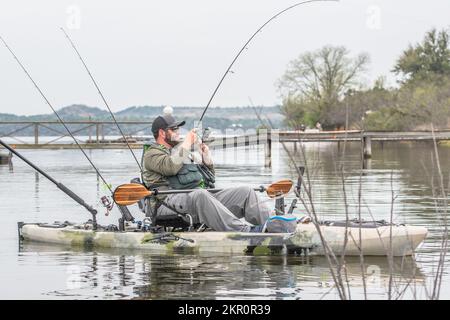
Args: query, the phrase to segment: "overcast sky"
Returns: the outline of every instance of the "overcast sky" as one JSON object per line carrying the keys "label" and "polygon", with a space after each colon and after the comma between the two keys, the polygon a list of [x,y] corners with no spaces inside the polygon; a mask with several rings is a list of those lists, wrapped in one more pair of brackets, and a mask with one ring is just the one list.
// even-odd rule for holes
{"label": "overcast sky", "polygon": [[[84,0],[42,0],[38,1],[0,0],[0,33],[16,52],[49,99],[57,108],[76,103],[104,107],[86,72],[59,28],[64,27],[74,40],[109,102],[113,112],[129,106],[150,105],[178,105],[204,106],[231,60],[251,34],[272,15],[297,1],[294,0],[232,0],[224,1],[202,0],[144,0],[140,1]],[[368,52],[372,61],[366,79],[369,84],[380,75],[386,75],[391,84],[396,80],[389,74],[396,59],[409,44],[420,41],[426,31],[434,27],[440,29],[450,27],[450,2],[446,0],[412,1],[402,0],[390,1],[342,0],[338,2],[317,2],[300,6],[286,13],[270,24],[253,41],[237,62],[213,101],[212,106],[249,105],[249,97],[258,105],[275,105],[281,103],[274,83],[285,71],[288,62],[303,52],[317,49],[327,44],[346,46],[354,56],[361,52]],[[28,115],[51,112],[4,46],[0,44],[0,112]]]}

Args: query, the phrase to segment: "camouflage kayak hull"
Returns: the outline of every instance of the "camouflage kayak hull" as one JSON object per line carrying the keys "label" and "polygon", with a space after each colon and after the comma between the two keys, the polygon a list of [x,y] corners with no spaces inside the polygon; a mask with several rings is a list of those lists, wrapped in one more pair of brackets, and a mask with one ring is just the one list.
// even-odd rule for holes
{"label": "camouflage kayak hull", "polygon": [[[172,232],[158,233],[125,231],[127,232],[111,231],[100,231],[86,230],[83,225],[70,224],[66,225],[50,224],[27,224],[19,223],[19,235],[22,241],[49,243],[89,248],[126,248],[165,253],[177,252],[198,253],[257,254],[255,255],[285,254],[324,255],[325,251],[317,228],[312,223],[306,224],[298,224],[295,233],[255,233],[206,231],[202,232]],[[391,226],[386,226],[375,228],[347,228],[340,226],[321,226],[320,229],[329,248],[337,255],[343,254],[351,256],[360,255],[362,248],[362,254],[369,256],[385,256],[392,252],[393,256],[411,255],[425,238],[428,230],[424,227],[412,226]]]}

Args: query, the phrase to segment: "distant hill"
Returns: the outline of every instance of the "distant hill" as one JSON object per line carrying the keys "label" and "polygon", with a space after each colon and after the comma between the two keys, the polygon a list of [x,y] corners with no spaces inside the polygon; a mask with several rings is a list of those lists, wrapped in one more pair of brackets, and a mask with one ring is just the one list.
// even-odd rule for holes
{"label": "distant hill", "polygon": [[[244,107],[210,107],[203,120],[204,126],[208,126],[223,131],[229,128],[238,126],[244,129],[258,128],[261,124],[257,117],[253,108],[248,106]],[[107,110],[89,106],[77,104],[61,108],[57,111],[61,118],[66,121],[85,120],[111,120],[111,115]],[[164,106],[133,106],[114,113],[116,120],[140,121],[147,121],[151,122],[156,116],[162,114]],[[188,127],[193,127],[195,121],[199,119],[204,109],[200,107],[184,106],[177,106],[172,108],[174,109],[174,116],[178,119],[186,120]],[[57,119],[53,113],[27,116],[20,116],[12,114],[0,113],[0,121],[52,121]],[[284,127],[283,123],[284,117],[280,112],[278,106],[257,108],[262,111],[263,118],[269,118],[275,128],[280,128]],[[20,125],[0,125],[0,136],[7,134],[12,131],[20,128]],[[20,131],[14,135],[21,136],[29,136],[35,134],[32,127]],[[109,127],[105,127],[104,135],[113,135],[118,134],[117,128],[114,126]],[[40,128],[40,135],[55,135],[55,133],[45,128]],[[127,126],[126,132],[132,132],[140,129],[135,126]],[[78,130],[80,126],[72,125],[70,130]],[[148,134],[151,133],[147,128]]]}
{"label": "distant hill", "polygon": [[106,110],[102,110],[97,107],[91,107],[84,105],[73,105],[64,107],[57,111],[60,116],[64,119],[89,119],[89,117],[95,119],[107,117],[111,114]]}

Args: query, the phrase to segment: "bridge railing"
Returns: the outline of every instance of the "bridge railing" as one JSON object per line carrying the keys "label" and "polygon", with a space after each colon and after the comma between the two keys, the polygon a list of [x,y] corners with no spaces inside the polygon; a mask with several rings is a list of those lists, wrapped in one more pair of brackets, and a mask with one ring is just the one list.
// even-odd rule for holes
{"label": "bridge railing", "polygon": [[[20,144],[30,144],[30,141],[25,141],[18,137],[29,136],[34,137],[34,145],[45,145],[54,144],[64,138],[70,136],[68,132],[60,122],[56,121],[30,121],[26,122],[14,121],[0,121],[0,137],[7,137],[12,139]],[[105,141],[105,128],[108,128],[109,135],[120,135],[116,123],[112,121],[64,121],[68,128],[79,143],[100,143]],[[126,136],[134,136],[142,131],[150,132],[151,122],[139,121],[117,121],[120,127]],[[43,143],[39,140],[43,132],[48,137],[50,132],[55,138],[49,141]],[[140,125],[138,128],[129,129],[130,126],[135,126]],[[87,139],[80,139],[81,136],[88,137]]]}

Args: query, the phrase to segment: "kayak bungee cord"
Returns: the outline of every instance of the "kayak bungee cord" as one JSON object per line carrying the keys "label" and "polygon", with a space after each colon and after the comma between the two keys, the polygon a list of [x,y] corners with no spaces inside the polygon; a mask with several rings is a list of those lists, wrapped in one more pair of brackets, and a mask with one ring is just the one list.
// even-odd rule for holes
{"label": "kayak bungee cord", "polygon": [[88,205],[85,201],[64,185],[62,183],[58,182],[54,179],[23,156],[3,141],[0,138],[0,144],[33,168],[34,169],[53,183],[62,191],[65,193],[79,204],[89,211],[92,215],[92,219],[93,229],[96,230],[97,228],[97,222],[96,217],[97,211],[92,206]]}
{"label": "kayak bungee cord", "polygon": [[337,2],[340,0],[311,0],[307,1],[303,1],[290,6],[282,10],[273,16],[257,29],[246,42],[234,58],[231,63],[226,70],[215,89],[212,94],[198,122],[201,123],[202,120],[214,97],[225,78],[236,61],[244,50],[247,49],[247,46],[260,31],[268,24],[279,16],[287,11],[304,4],[315,2]]}
{"label": "kayak bungee cord", "polygon": [[0,35],[0,39],[8,50],[31,81],[42,97],[55,114],[59,121],[64,127],[68,133],[72,138],[78,147],[82,152],[91,165],[107,187],[112,195],[113,193],[110,185],[106,181],[102,175],[83,149],[65,123],[56,111],[50,102],[46,97],[37,84],[12,50],[8,45],[4,39]]}
{"label": "kayak bungee cord", "polygon": [[129,144],[127,139],[124,134],[117,121],[107,102],[98,85],[91,73],[85,62],[74,43],[65,30],[61,27],[61,31],[62,31],[76,53],[85,68],[87,72],[98,92],[100,96],[108,110],[112,118],[120,132],[125,141],[127,146],[135,160],[138,166],[141,173],[142,173],[142,168],[137,159]]}

